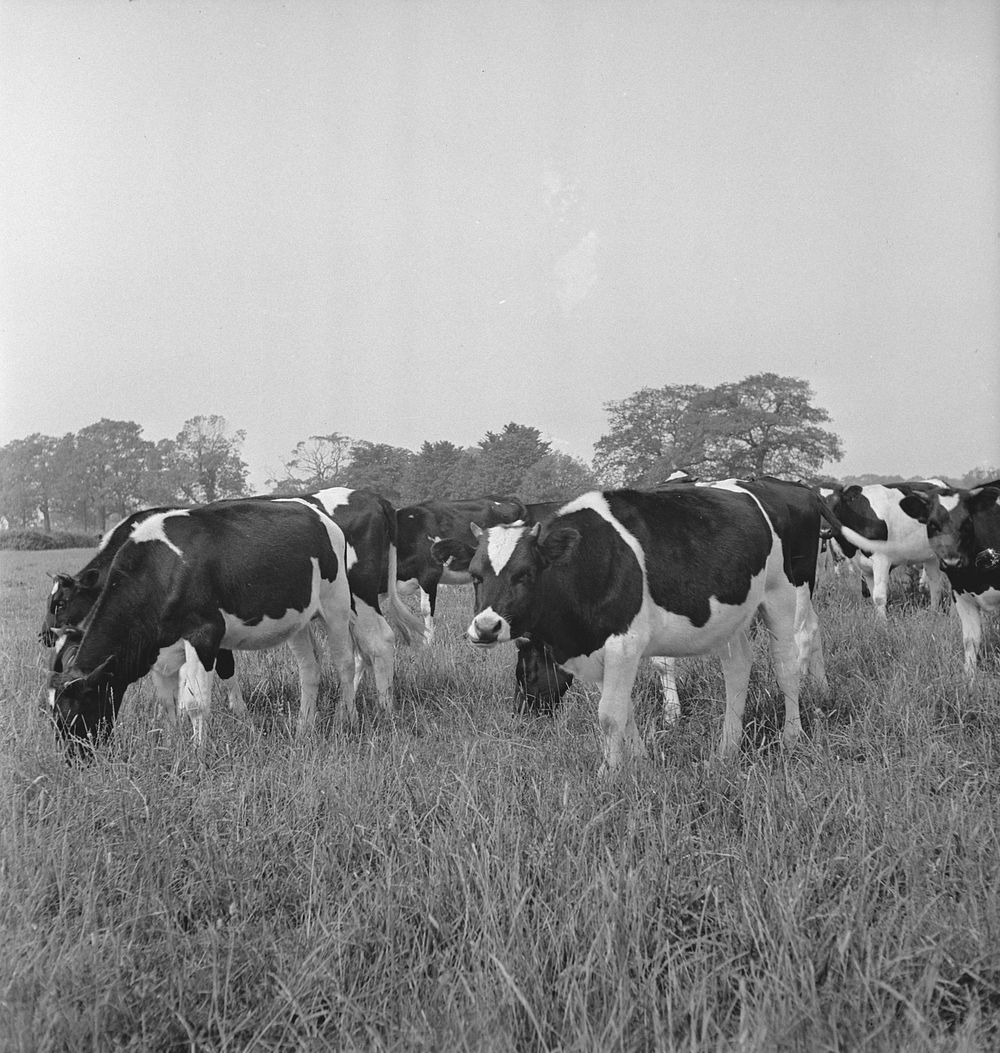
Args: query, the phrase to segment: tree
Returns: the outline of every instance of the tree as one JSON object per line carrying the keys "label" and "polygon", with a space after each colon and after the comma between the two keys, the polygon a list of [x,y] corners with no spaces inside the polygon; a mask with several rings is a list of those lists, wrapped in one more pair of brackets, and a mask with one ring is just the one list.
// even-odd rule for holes
{"label": "tree", "polygon": [[991,482],[1000,479],[1000,467],[994,465],[984,464],[970,470],[963,476],[958,484],[962,488],[970,489],[987,482]]}
{"label": "tree", "polygon": [[505,495],[518,493],[525,474],[532,465],[550,452],[551,443],[541,440],[539,429],[509,421],[500,433],[488,432],[479,443],[481,453],[478,459],[474,487],[478,492]]}
{"label": "tree", "polygon": [[685,415],[692,419],[692,432],[697,431],[697,444],[693,450],[701,453],[701,459],[693,458],[687,463],[706,476],[719,478],[748,475],[769,475],[792,478],[818,472],[826,460],[838,460],[844,455],[839,437],[818,426],[830,420],[827,410],[812,406],[813,391],[805,380],[765,373],[750,376],[739,382],[723,384],[692,399]]}
{"label": "tree", "polygon": [[526,471],[517,494],[525,502],[566,501],[598,486],[596,476],[582,461],[560,452],[550,452],[537,461]]}
{"label": "tree", "polygon": [[612,414],[612,430],[596,443],[595,469],[612,485],[637,484],[652,485],[668,476],[672,470],[683,469],[703,478],[769,474],[790,479],[816,474],[826,460],[837,460],[843,455],[839,437],[819,426],[830,419],[826,410],[811,405],[812,392],[807,382],[766,372],[708,389],[693,385],[645,389],[619,402],[608,403],[604,408]]}
{"label": "tree", "polygon": [[410,504],[424,501],[449,499],[455,496],[453,488],[456,475],[460,473],[464,455],[464,450],[446,439],[435,442],[424,441],[419,450],[412,458],[409,464],[401,497],[403,503]]}
{"label": "tree", "polygon": [[594,470],[607,486],[621,486],[633,482],[646,473],[662,474],[664,479],[675,469],[688,467],[687,461],[693,454],[692,446],[691,421],[686,415],[691,401],[707,390],[699,385],[667,385],[658,389],[644,388],[622,400],[605,403],[604,408],[610,417],[611,430],[595,444]]}
{"label": "tree", "polygon": [[35,476],[35,468],[38,457],[38,440],[42,437],[36,434],[25,439],[13,440],[0,449],[0,512],[12,527],[28,528],[36,523],[43,500],[42,489]]}
{"label": "tree", "polygon": [[246,479],[248,467],[241,457],[241,447],[246,434],[242,429],[230,433],[225,418],[217,415],[191,417],[185,424],[171,447],[164,446],[160,449],[167,457],[165,468],[173,474],[181,496],[191,503],[206,503],[229,497],[241,497],[249,493]]}
{"label": "tree", "polygon": [[386,444],[377,444],[361,439],[351,449],[349,465],[342,473],[342,485],[352,488],[369,488],[394,503],[399,503],[408,472],[410,462],[414,456],[411,450]]}
{"label": "tree", "polygon": [[96,514],[98,528],[103,531],[111,513],[121,519],[144,504],[142,484],[147,457],[154,444],[142,438],[142,428],[134,422],[103,419],[77,432],[74,462]]}
{"label": "tree", "polygon": [[296,444],[291,457],[284,464],[286,475],[281,479],[268,479],[268,485],[279,491],[314,492],[327,487],[343,485],[343,473],[349,463],[354,440],[338,432],[334,432],[327,435],[314,435]]}

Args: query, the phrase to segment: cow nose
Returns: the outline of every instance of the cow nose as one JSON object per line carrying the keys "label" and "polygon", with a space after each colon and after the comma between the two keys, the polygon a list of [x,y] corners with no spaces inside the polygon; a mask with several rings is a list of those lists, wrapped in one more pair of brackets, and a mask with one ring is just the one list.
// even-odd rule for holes
{"label": "cow nose", "polygon": [[480,615],[473,621],[468,633],[469,637],[473,642],[482,643],[491,643],[497,641],[503,621],[497,615],[490,615],[486,616]]}

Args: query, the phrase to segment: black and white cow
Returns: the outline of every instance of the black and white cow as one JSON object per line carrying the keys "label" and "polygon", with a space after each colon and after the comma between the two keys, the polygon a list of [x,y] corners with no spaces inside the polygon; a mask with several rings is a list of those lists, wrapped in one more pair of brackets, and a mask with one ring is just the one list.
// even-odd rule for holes
{"label": "black and white cow", "polygon": [[937,491],[924,492],[916,491],[906,496],[901,503],[904,510],[925,525],[930,544],[951,586],[962,630],[965,671],[969,679],[975,678],[982,641],[982,613],[1000,611],[1000,479],[972,489],[951,491],[946,496]]}
{"label": "black and white cow", "polygon": [[473,644],[490,645],[528,634],[550,646],[556,663],[576,675],[602,684],[598,718],[604,737],[604,771],[616,768],[625,748],[643,753],[630,693],[642,658],[653,655],[672,657],[716,652],[721,658],[726,684],[727,703],[719,751],[729,757],[739,749],[752,654],[747,628],[758,612],[767,624],[775,673],[785,699],[784,743],[792,745],[800,738],[799,669],[795,640],[798,587],[792,577],[793,558],[757,497],[736,483],[668,488],[653,493],[626,490],[588,493],[566,504],[545,526],[497,525],[482,532],[470,568],[476,592],[476,613],[466,633]]}
{"label": "black and white cow", "polygon": [[[812,603],[812,596],[815,589],[820,521],[823,509],[812,489],[804,484],[767,477],[751,480],[732,480],[706,485],[730,489],[735,485],[757,497],[774,526],[788,557],[787,571],[796,589],[795,639],[798,656],[800,678],[810,673],[824,695],[829,691],[817,618]],[[517,676],[522,709],[552,711],[572,680],[572,676],[557,666],[545,648],[524,646],[518,640],[519,656]],[[661,679],[664,703],[664,720],[670,725],[680,717],[680,705],[676,686],[674,658],[657,656],[651,659]]]}
{"label": "black and white cow", "polygon": [[398,577],[404,584],[399,591],[409,594],[419,590],[421,611],[425,627],[425,638],[429,644],[433,639],[437,590],[440,585],[462,585],[471,582],[468,570],[459,566],[448,567],[432,555],[432,545],[441,538],[458,538],[474,546],[475,540],[470,531],[470,524],[486,527],[523,519],[526,514],[526,506],[515,497],[485,496],[466,500],[432,500],[400,508],[397,512]]}
{"label": "black and white cow", "polygon": [[340,724],[355,722],[353,608],[347,576],[347,547],[343,532],[331,518],[306,501],[291,500],[238,500],[158,513],[139,522],[113,559],[102,591],[87,618],[68,669],[52,673],[49,699],[58,731],[68,740],[98,742],[110,733],[126,688],[157,664],[173,660],[175,669],[187,664],[179,705],[190,716],[196,743],[201,744],[211,697],[211,674],[221,650],[267,650],[287,641],[298,659],[301,691],[299,734],[313,729],[320,671],[309,628],[313,617],[325,623],[331,657],[341,684]]}
{"label": "black and white cow", "polygon": [[[942,606],[947,594],[946,585],[935,554],[930,545],[925,525],[905,510],[904,501],[910,495],[938,490],[946,507],[953,507],[957,499],[953,490],[939,485],[939,480],[900,483],[860,485],[834,488],[832,494],[825,496],[826,503],[843,528],[837,541],[845,556],[855,562],[870,593],[878,616],[885,620],[890,572],[895,566],[916,564],[922,567],[933,609]],[[865,542],[878,542],[875,547]]]}
{"label": "black and white cow", "polygon": [[[59,573],[54,576],[39,637],[46,647],[57,647],[66,633],[81,626],[100,594],[115,556],[137,526],[146,519],[176,509],[172,507],[154,507],[132,513],[107,531],[101,539],[95,556],[75,575]],[[165,656],[163,663],[157,661],[150,671],[160,709],[167,715],[173,713],[180,688],[181,670],[175,667],[174,656]],[[229,708],[237,715],[244,715],[247,709],[235,671],[232,651],[222,650],[216,658],[216,671],[225,684]]]}
{"label": "black and white cow", "polygon": [[[397,584],[398,551],[396,511],[389,501],[371,490],[334,487],[304,495],[301,499],[313,504],[335,520],[343,531],[348,545],[348,580],[354,597],[357,615],[356,636],[360,645],[356,657],[355,691],[359,685],[365,666],[371,668],[380,702],[386,708],[390,705],[394,670],[395,633],[409,646],[424,646],[424,624],[400,599]],[[386,595],[385,617],[381,611],[380,594]]]}

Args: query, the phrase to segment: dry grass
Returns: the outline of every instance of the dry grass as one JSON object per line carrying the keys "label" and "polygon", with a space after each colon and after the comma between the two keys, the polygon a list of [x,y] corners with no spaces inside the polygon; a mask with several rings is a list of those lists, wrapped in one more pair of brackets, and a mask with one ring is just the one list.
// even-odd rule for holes
{"label": "dry grass", "polygon": [[[2,553],[2,723],[0,730],[0,1046],[5,1050],[488,1050],[986,1051],[1000,1045],[1000,910],[997,906],[1000,684],[995,658],[972,693],[962,685],[958,619],[896,604],[888,628],[878,627],[849,582],[825,582],[818,599],[834,698],[804,697],[809,742],[790,754],[775,746],[775,688],[765,662],[755,676],[744,754],[730,767],[712,759],[721,723],[721,674],[712,660],[684,661],[679,672],[684,718],[676,730],[661,725],[651,674],[636,687],[652,759],[601,785],[594,691],[574,688],[555,723],[510,718],[513,650],[472,651],[459,640],[470,606],[466,590],[444,590],[444,630],[431,654],[398,654],[396,712],[367,711],[360,732],[298,746],[287,736],[297,693],[294,667],[284,651],[249,657],[239,666],[254,718],[244,725],[217,707],[204,759],[184,741],[157,740],[149,687],[133,688],[114,746],[87,768],[65,765],[38,705],[45,658],[35,639],[51,571],[82,566],[86,553]],[[327,716],[336,689],[325,685]]]}

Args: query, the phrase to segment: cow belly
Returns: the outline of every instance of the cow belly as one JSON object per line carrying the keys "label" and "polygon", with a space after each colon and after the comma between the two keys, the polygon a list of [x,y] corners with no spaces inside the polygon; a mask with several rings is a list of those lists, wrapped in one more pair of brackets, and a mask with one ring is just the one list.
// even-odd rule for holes
{"label": "cow belly", "polygon": [[273,619],[265,616],[257,624],[249,624],[226,612],[221,611],[225,624],[225,634],[219,647],[235,650],[254,650],[274,648],[285,642],[290,636],[309,623],[315,611],[310,607],[305,611],[291,609],[279,618]]}
{"label": "cow belly", "polygon": [[[759,575],[752,584],[746,601],[738,605],[721,604],[713,597],[709,598],[710,617],[703,626],[697,627],[685,616],[675,614],[658,607],[648,598],[624,636],[633,638],[643,656],[683,657],[711,653],[720,649],[737,632],[748,624],[761,602],[763,575]],[[603,647],[591,654],[573,657],[559,664],[565,670],[581,680],[599,683],[603,680],[605,656]]]}

